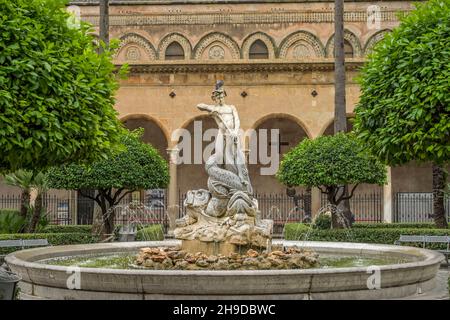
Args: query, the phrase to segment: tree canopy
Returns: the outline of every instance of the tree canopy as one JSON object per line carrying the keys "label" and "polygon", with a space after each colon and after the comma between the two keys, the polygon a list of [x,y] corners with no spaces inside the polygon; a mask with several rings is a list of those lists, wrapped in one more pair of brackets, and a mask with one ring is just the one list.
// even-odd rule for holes
{"label": "tree canopy", "polygon": [[350,184],[356,185],[361,183],[378,184],[383,185],[386,180],[386,170],[383,164],[369,154],[354,136],[350,134],[339,133],[333,136],[322,136],[315,139],[306,139],[286,154],[281,162],[277,177],[283,183],[289,186],[306,186],[311,187],[336,186]]}
{"label": "tree canopy", "polygon": [[437,227],[447,228],[447,222],[444,205],[444,193],[446,174],[444,167],[450,158],[450,0],[431,0],[417,5],[416,9],[402,19],[400,25],[377,44],[362,71],[360,79],[361,89],[360,100],[355,110],[356,116],[354,128],[361,140],[365,142],[372,152],[387,164],[394,166],[413,161],[433,163],[433,216]]}
{"label": "tree canopy", "polygon": [[51,187],[58,189],[121,189],[130,191],[134,190],[163,188],[167,186],[169,180],[168,167],[167,163],[153,146],[140,141],[142,130],[137,130],[124,135],[120,140],[125,146],[125,150],[120,151],[108,158],[103,160],[97,161],[89,165],[77,164],[72,164],[51,168],[48,173],[48,180]]}
{"label": "tree canopy", "polygon": [[401,20],[401,24],[377,44],[362,70],[360,79],[361,95],[355,111],[356,115],[355,128],[359,138],[363,140],[373,153],[386,163],[392,165],[399,165],[413,160],[420,161],[431,161],[441,164],[450,160],[450,0],[431,0],[424,3],[417,4],[417,8]]}
{"label": "tree canopy", "polygon": [[105,50],[100,56],[96,51],[92,30],[88,24],[81,22],[79,28],[72,28],[67,21],[70,15],[65,9],[66,0],[0,0],[0,171],[13,171],[20,168],[35,169],[77,161],[91,161],[107,155],[118,144],[121,128],[114,106],[114,94],[118,86],[111,57],[111,51]]}
{"label": "tree canopy", "polygon": [[164,188],[168,185],[169,179],[168,164],[154,147],[139,140],[144,132],[140,129],[123,135],[121,140],[126,150],[118,151],[107,159],[97,161],[89,165],[77,164],[72,164],[51,168],[47,174],[47,180],[50,187],[58,189],[96,189],[96,195],[92,196],[85,194],[83,195],[97,202],[102,211],[105,227],[105,233],[111,233],[113,229],[113,221],[114,215],[108,210],[119,203],[125,196],[133,191]]}

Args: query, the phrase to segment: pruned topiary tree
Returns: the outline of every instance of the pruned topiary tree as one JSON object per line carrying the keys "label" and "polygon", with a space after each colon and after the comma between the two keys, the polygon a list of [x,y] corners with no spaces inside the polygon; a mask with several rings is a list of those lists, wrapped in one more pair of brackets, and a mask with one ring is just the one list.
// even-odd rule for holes
{"label": "pruned topiary tree", "polygon": [[10,172],[20,169],[39,170],[48,166],[77,161],[90,161],[105,157],[119,141],[121,128],[114,109],[114,94],[118,86],[110,51],[106,48],[101,55],[97,54],[91,27],[82,21],[77,29],[68,23],[69,13],[65,10],[66,0],[0,0],[0,172]]}
{"label": "pruned topiary tree", "polygon": [[361,98],[355,110],[356,116],[354,128],[358,136],[380,160],[391,166],[401,165],[413,161],[433,163],[433,215],[437,227],[447,228],[444,206],[444,193],[446,177],[445,166],[449,161],[450,155],[450,0],[431,0],[420,4],[407,16],[402,19],[400,25],[377,44],[362,71],[360,79],[361,89]]}
{"label": "pruned topiary tree", "polygon": [[107,159],[98,161],[88,165],[81,165],[73,164],[51,168],[46,176],[50,186],[57,189],[72,189],[76,190],[95,189],[96,195],[81,193],[86,197],[94,200],[101,209],[103,220],[103,234],[112,234],[114,229],[114,211],[108,210],[118,204],[127,195],[138,190],[156,189],[166,187],[169,181],[168,165],[156,149],[140,140],[144,130],[136,130],[122,136],[122,142],[125,148]]}
{"label": "pruned topiary tree", "polygon": [[[335,208],[344,200],[352,197],[357,186],[362,183],[376,184],[383,185],[386,181],[386,170],[383,164],[368,153],[360,142],[351,134],[339,133],[333,136],[322,136],[315,139],[305,139],[300,144],[284,155],[277,173],[277,177],[279,181],[288,186],[300,186],[315,187],[319,188],[321,192],[327,195],[328,202]],[[335,209],[332,212],[332,224],[334,228],[343,227],[344,225],[336,215]],[[353,185],[349,195],[345,195],[342,191],[345,185]]]}

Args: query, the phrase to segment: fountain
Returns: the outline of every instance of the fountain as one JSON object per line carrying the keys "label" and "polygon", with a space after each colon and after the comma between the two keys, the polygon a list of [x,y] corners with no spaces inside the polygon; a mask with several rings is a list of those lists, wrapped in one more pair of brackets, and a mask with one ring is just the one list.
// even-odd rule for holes
{"label": "fountain", "polygon": [[[208,299],[212,297],[220,299],[381,299],[405,297],[432,289],[435,285],[436,274],[444,257],[440,253],[418,248],[384,245],[356,243],[272,240],[273,221],[261,219],[258,203],[254,196],[243,154],[239,134],[239,118],[235,107],[224,103],[226,94],[222,81],[218,81],[212,96],[215,105],[198,104],[198,108],[209,113],[217,122],[219,129],[215,144],[215,152],[206,162],[205,168],[209,176],[206,189],[189,191],[184,203],[186,215],[176,221],[174,233],[176,240],[136,242],[106,243],[49,247],[18,251],[8,255],[5,259],[11,270],[21,276],[20,288],[23,298],[73,299]],[[126,213],[127,221],[123,230],[123,237],[128,238],[142,222],[138,216]]]}
{"label": "fountain", "polygon": [[226,92],[223,87],[223,81],[218,81],[212,94],[212,99],[216,105],[198,104],[198,109],[208,112],[216,122],[219,128],[215,143],[215,152],[206,162],[205,168],[209,177],[207,182],[208,190],[201,189],[188,192],[184,204],[186,208],[186,216],[176,221],[175,238],[182,240],[182,249],[193,253],[200,252],[215,254],[227,254],[252,248],[265,249],[271,240],[273,221],[261,219],[261,214],[258,208],[258,201],[253,196],[253,192],[241,145],[239,132],[240,128],[240,121],[235,106],[225,104]]}

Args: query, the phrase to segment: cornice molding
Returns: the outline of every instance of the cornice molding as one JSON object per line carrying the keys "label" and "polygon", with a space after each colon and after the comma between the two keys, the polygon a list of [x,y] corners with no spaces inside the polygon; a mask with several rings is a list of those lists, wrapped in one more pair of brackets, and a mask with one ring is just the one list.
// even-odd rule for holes
{"label": "cornice molding", "polygon": [[[163,14],[141,15],[110,15],[110,26],[135,26],[158,25],[207,25],[230,24],[266,24],[289,23],[330,23],[334,22],[334,12],[331,10],[324,10],[311,12],[303,11],[246,12],[236,13],[227,13],[223,12],[209,13],[185,13]],[[366,22],[369,14],[365,11],[348,11],[344,13],[344,22]],[[381,21],[398,21],[398,14],[404,14],[409,11],[387,10],[381,10]],[[85,15],[81,18],[97,27],[99,23],[99,17],[96,15]]]}
{"label": "cornice molding", "polygon": [[[333,59],[322,59],[322,60],[305,62],[287,61],[279,62],[255,61],[235,62],[237,61],[207,63],[203,62],[177,63],[179,62],[160,62],[140,64],[129,64],[128,69],[131,74],[160,73],[238,73],[261,72],[290,72],[313,71],[334,71],[334,63]],[[365,59],[350,59],[346,63],[346,69],[349,71],[357,71],[364,63]],[[118,67],[122,66],[119,63]]]}
{"label": "cornice molding", "polygon": [[[248,3],[252,4],[259,3],[331,3],[335,0],[110,0],[110,5],[162,5],[185,4],[237,4]],[[74,0],[69,3],[75,5],[79,5],[94,6],[99,4],[99,0]],[[371,2],[366,0],[349,0],[345,2]],[[409,0],[389,0],[395,2],[412,2]],[[425,1],[423,0],[416,0],[419,1]]]}

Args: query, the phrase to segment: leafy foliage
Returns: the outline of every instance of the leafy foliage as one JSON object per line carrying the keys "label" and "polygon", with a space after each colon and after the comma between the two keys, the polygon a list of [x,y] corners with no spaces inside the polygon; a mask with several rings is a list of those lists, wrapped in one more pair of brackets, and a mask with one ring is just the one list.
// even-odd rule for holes
{"label": "leafy foliage", "polygon": [[122,128],[116,116],[114,94],[118,86],[111,57],[111,51],[105,49],[103,54],[97,54],[93,39],[89,34],[93,29],[82,21],[79,29],[69,27],[67,20],[69,16],[65,9],[66,0],[0,0],[0,171],[13,171],[19,168],[33,169],[77,161],[92,161],[107,155],[111,149],[116,147]]}
{"label": "leafy foliage", "polygon": [[124,189],[129,190],[152,189],[162,188],[167,186],[169,180],[168,169],[168,165],[155,148],[150,145],[139,141],[143,130],[138,130],[122,136],[121,143],[125,146],[125,150],[120,151],[113,155],[107,159],[95,162],[90,165],[83,165],[71,164],[59,167],[51,168],[46,176],[51,187],[58,189]]}
{"label": "leafy foliage", "polygon": [[323,212],[318,215],[317,215],[313,221],[312,226],[314,229],[318,229],[323,230],[331,229],[332,223],[331,214],[325,213],[327,212]]}
{"label": "leafy foliage", "polygon": [[92,225],[48,225],[39,232],[44,233],[82,233],[91,234],[92,232]]}
{"label": "leafy foliage", "polygon": [[289,186],[298,186],[302,185],[310,187],[331,186],[365,183],[384,184],[386,179],[386,171],[383,165],[365,151],[363,146],[350,134],[339,133],[333,136],[322,136],[313,140],[307,139],[303,140],[300,144],[285,155],[281,163],[277,176],[280,181]]}
{"label": "leafy foliage", "polygon": [[399,222],[397,223],[355,223],[352,228],[362,228],[360,229],[367,228],[380,228],[384,229],[389,228],[399,228],[416,229],[420,228],[427,229],[431,229],[435,228],[435,224],[426,222],[420,223],[415,223]]}
{"label": "leafy foliage", "polygon": [[159,224],[154,224],[156,225],[150,225],[143,228],[138,231],[136,235],[136,241],[160,241],[164,240],[164,231],[163,226]]}
{"label": "leafy foliage", "polygon": [[431,0],[417,5],[417,9],[402,19],[401,24],[377,44],[368,62],[362,70],[360,79],[361,89],[360,100],[355,110],[356,114],[355,127],[359,137],[383,161],[391,165],[399,165],[413,160],[440,163],[448,162],[450,156],[450,0]]}
{"label": "leafy foliage", "polygon": [[[309,241],[327,241],[348,242],[371,243],[392,244],[399,239],[400,235],[450,235],[450,229],[422,228],[406,228],[402,227],[392,228],[352,228],[351,231],[339,229],[331,229],[327,230],[311,229],[303,224],[299,223],[290,223],[285,225],[285,240],[305,240],[307,234]],[[441,248],[441,245],[428,245],[427,248]],[[422,243],[415,245],[421,247]],[[411,243],[410,246],[415,244]]]}
{"label": "leafy foliage", "polygon": [[102,213],[102,234],[112,234],[114,231],[114,210],[108,212],[108,209],[120,203],[121,199],[128,194],[136,190],[165,188],[168,184],[169,180],[168,165],[155,148],[145,143],[141,142],[140,138],[144,131],[141,129],[123,135],[121,141],[125,149],[114,154],[108,159],[95,162],[90,165],[82,165],[72,164],[64,166],[52,168],[49,170],[47,178],[50,186],[59,189],[97,189],[96,196],[92,197],[88,195],[84,195],[94,200],[100,206]]}
{"label": "leafy foliage", "polygon": [[0,234],[9,233],[16,233],[20,232],[26,224],[26,220],[21,215],[20,217],[20,212],[16,210],[0,210]]}

